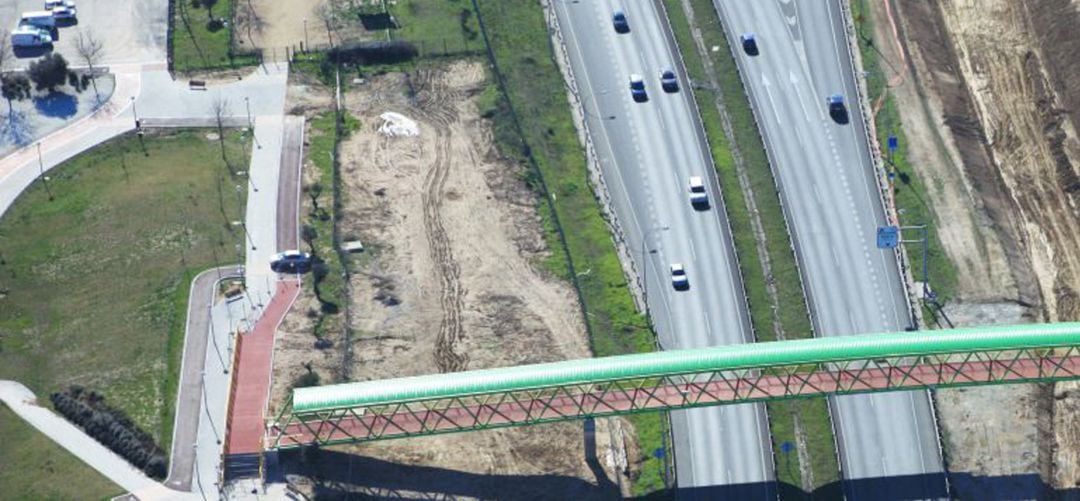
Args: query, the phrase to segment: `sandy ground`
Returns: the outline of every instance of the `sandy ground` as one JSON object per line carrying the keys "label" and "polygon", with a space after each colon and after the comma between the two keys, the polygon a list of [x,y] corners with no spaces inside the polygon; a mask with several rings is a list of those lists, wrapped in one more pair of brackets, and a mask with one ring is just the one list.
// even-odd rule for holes
{"label": "sandy ground", "polygon": [[[342,239],[364,241],[366,252],[354,256],[352,282],[353,364],[349,371],[355,381],[589,357],[581,314],[570,285],[549,276],[536,265],[548,253],[534,206],[536,199],[521,180],[521,168],[501,160],[493,147],[490,126],[479,117],[475,99],[486,84],[483,65],[461,62],[439,70],[377,76],[345,96],[346,106],[362,125],[341,147],[344,193]],[[620,494],[611,466],[621,453],[622,422],[599,420],[593,431],[584,431],[581,422],[383,442],[323,451],[289,463],[289,481],[300,490],[334,496],[346,493],[450,495],[455,498],[484,498],[609,499]],[[332,339],[338,348],[321,351],[311,348],[310,321],[301,311],[315,305],[311,297],[286,320],[286,328],[276,356],[288,368],[275,368],[276,378],[287,382],[302,374],[304,361],[323,374],[340,370],[340,336]],[[418,137],[387,137],[377,132],[380,113],[397,111],[419,123]],[[290,94],[293,111],[323,98],[300,92]],[[284,396],[280,384],[274,394]]]}
{"label": "sandy ground", "polygon": [[302,45],[316,47],[328,45],[331,35],[335,43],[371,38],[355,19],[346,19],[343,13],[331,22],[329,31],[324,19],[324,12],[328,12],[328,5],[343,6],[352,3],[358,5],[375,0],[238,0],[236,19],[237,28],[241,35],[237,40],[241,45],[262,48],[267,59],[284,60],[286,47],[290,50],[298,49]]}
{"label": "sandy ground", "polygon": [[[948,253],[961,267],[961,297],[979,301],[1014,297],[1020,305],[1031,307],[1027,315],[1041,322],[1080,319],[1080,255],[1075,250],[1080,242],[1080,225],[1077,221],[1080,150],[1075,128],[1080,92],[1076,60],[1080,50],[1080,36],[1075,29],[1080,13],[1068,0],[1051,0],[1030,3],[1001,0],[952,0],[935,3],[895,2],[908,52],[910,85],[895,88],[915,152],[914,163],[935,190],[930,190]],[[996,406],[972,392],[952,425],[971,419],[981,420],[996,443],[951,452],[967,457],[959,463],[986,475],[1008,475],[1023,471],[1036,472],[1059,488],[1076,486],[1080,479],[1080,433],[1076,427],[1078,407],[1075,384],[1058,384],[1056,400],[1046,391],[1033,401],[1028,394],[1001,392]],[[1036,465],[1022,461],[1003,465],[1000,451],[1030,450],[1031,441],[1038,443]],[[1012,422],[1030,422],[1024,415],[1039,406],[1037,418],[1045,424],[1034,437]],[[879,22],[879,41],[891,38]],[[949,429],[951,419],[943,409],[944,428]],[[986,408],[997,412],[995,419],[981,414]]]}

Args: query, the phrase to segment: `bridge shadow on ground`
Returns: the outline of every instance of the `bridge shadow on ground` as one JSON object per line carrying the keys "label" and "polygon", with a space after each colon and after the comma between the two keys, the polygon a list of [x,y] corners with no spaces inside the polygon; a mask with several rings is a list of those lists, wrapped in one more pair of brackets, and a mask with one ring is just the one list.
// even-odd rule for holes
{"label": "bridge shadow on ground", "polygon": [[488,475],[428,466],[416,466],[330,450],[313,448],[303,452],[284,452],[280,454],[281,471],[285,476],[300,475],[313,481],[315,499],[358,499],[371,500],[434,499],[442,500],[465,499],[560,499],[577,501],[618,499],[620,491],[605,477],[603,482],[593,483],[577,477],[554,475]]}
{"label": "bridge shadow on ground", "polygon": [[585,420],[583,428],[583,441],[585,461],[593,478],[589,479],[563,475],[500,475],[482,474],[436,467],[404,464],[317,447],[281,452],[276,462],[276,471],[269,472],[272,481],[285,481],[291,476],[304,476],[314,484],[314,491],[316,499],[371,499],[375,500],[428,499],[448,500],[459,499],[501,499],[562,500],[585,501],[619,499],[619,488],[607,475],[596,454],[595,427],[592,420]]}

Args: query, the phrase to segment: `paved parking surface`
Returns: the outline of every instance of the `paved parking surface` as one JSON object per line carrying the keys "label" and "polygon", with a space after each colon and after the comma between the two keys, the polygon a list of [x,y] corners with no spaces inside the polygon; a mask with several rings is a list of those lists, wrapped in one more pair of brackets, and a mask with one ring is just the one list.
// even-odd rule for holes
{"label": "paved parking surface", "polygon": [[[54,33],[57,38],[53,51],[60,53],[74,66],[84,66],[75,49],[75,42],[78,30],[91,30],[103,42],[105,53],[102,65],[162,62],[166,61],[167,0],[75,0],[78,13],[77,23],[58,27]],[[9,31],[15,29],[22,12],[43,10],[43,0],[2,0],[0,4],[0,27]],[[25,68],[32,61],[48,51],[20,52],[5,65],[5,69]]]}

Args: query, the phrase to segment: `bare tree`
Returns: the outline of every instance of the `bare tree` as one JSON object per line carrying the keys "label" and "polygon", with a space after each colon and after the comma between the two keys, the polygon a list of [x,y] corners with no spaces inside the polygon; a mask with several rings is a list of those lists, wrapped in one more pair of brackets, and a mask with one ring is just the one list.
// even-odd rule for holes
{"label": "bare tree", "polygon": [[338,16],[335,2],[332,0],[327,0],[317,8],[317,14],[324,23],[327,31],[328,41],[331,48],[334,48],[333,34],[337,21]]}
{"label": "bare tree", "polygon": [[226,153],[224,131],[224,122],[226,117],[229,113],[229,105],[228,100],[219,94],[211,102],[211,111],[214,117],[217,129],[222,158],[231,174],[235,175]]}
{"label": "bare tree", "polygon": [[4,67],[13,55],[9,29],[4,28],[0,28],[0,73],[2,73]]}
{"label": "bare tree", "polygon": [[104,55],[104,43],[91,28],[87,28],[78,30],[76,41],[76,51],[79,57],[86,63],[89,68],[91,82],[94,88],[96,100],[99,105],[101,104],[101,98],[96,83],[96,75],[94,71],[94,66],[100,64],[101,60]]}

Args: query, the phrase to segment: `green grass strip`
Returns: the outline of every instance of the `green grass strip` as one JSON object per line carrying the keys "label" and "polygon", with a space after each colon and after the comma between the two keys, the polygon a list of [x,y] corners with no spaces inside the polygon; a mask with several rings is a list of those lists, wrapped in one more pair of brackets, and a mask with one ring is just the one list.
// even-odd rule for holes
{"label": "green grass strip", "polygon": [[6,406],[0,403],[0,485],[0,500],[16,500],[109,499],[123,493],[124,489],[116,485],[25,422]]}
{"label": "green grass strip", "polygon": [[[759,341],[777,341],[777,327],[786,339],[808,338],[812,332],[801,285],[801,280],[774,180],[749,102],[717,14],[710,0],[689,0],[695,25],[709,51],[703,55],[695,42],[682,0],[663,0],[670,22],[684,59],[691,81],[699,84],[693,90],[718,174],[738,256],[752,322]],[[824,398],[767,404],[778,475],[784,497],[801,498],[805,482],[812,489],[840,480],[828,411]],[[767,289],[765,268],[759,254],[746,193],[742,190],[730,139],[725,132],[717,102],[721,102],[731,122],[733,139],[742,157],[746,176],[758,214],[776,294],[776,309]],[[799,444],[795,431],[797,418],[804,433],[813,481],[804,482],[796,453],[787,446]],[[717,86],[710,84],[703,57],[708,57],[717,80]]]}

